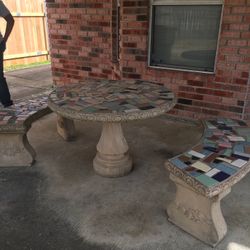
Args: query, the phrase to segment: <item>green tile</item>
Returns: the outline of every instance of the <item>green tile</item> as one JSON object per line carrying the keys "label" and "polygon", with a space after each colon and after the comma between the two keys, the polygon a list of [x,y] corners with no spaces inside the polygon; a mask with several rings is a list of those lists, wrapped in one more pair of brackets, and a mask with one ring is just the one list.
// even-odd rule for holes
{"label": "green tile", "polygon": [[203,174],[194,178],[198,179],[197,180],[207,187],[209,187],[213,186],[217,184],[219,184],[219,182]]}
{"label": "green tile", "polygon": [[232,155],[232,149],[226,149],[223,153],[222,155],[229,157]]}

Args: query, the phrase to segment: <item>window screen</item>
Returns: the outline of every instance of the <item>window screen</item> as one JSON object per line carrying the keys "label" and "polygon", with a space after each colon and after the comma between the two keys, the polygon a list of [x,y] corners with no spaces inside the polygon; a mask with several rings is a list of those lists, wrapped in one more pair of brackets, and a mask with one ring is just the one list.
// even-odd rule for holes
{"label": "window screen", "polygon": [[200,71],[213,72],[214,68],[216,53],[220,24],[222,5],[157,5],[152,7],[152,20],[150,61],[150,65],[153,66]]}

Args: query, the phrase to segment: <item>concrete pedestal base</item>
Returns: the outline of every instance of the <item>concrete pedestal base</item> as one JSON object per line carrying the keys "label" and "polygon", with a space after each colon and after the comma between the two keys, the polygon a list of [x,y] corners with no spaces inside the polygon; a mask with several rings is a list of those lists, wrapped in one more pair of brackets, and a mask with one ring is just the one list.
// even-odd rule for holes
{"label": "concrete pedestal base", "polygon": [[124,139],[122,128],[120,123],[105,122],[103,125],[102,133],[101,137],[97,146],[97,154],[93,162],[94,170],[99,174],[106,177],[116,177],[123,176],[127,174],[131,171],[132,167],[132,160],[129,155],[128,150],[129,149],[125,137]]}
{"label": "concrete pedestal base", "polygon": [[221,211],[220,200],[230,193],[231,189],[227,189],[227,190],[211,198],[208,198],[199,194],[193,189],[180,179],[170,173],[170,179],[175,182],[177,188],[175,200],[167,206],[167,211],[170,221],[178,226],[195,237],[208,244],[214,246],[218,244],[223,238],[226,234],[227,230],[227,226]]}
{"label": "concrete pedestal base", "polygon": [[35,159],[36,154],[34,150],[30,144],[29,144],[26,133],[22,132],[18,132],[14,133],[1,133],[0,136],[0,167],[14,167],[27,166],[31,166]]}
{"label": "concrete pedestal base", "polygon": [[57,131],[58,133],[64,140],[69,141],[74,140],[76,135],[75,124],[74,126],[74,121],[63,117],[59,115],[57,117]]}

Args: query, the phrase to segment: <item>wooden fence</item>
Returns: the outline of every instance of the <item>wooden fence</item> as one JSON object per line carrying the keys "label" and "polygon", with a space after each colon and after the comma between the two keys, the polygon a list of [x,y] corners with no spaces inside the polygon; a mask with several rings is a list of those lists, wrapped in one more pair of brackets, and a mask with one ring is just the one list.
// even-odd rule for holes
{"label": "wooden fence", "polygon": [[[45,13],[44,0],[4,0],[5,5],[6,5],[12,14],[15,20],[15,25],[7,43],[7,48],[4,55],[4,61],[5,66],[20,64],[27,64],[37,62],[42,62],[48,60],[48,48],[47,29]],[[0,28],[3,34],[6,24],[5,20],[1,18],[0,24]]]}

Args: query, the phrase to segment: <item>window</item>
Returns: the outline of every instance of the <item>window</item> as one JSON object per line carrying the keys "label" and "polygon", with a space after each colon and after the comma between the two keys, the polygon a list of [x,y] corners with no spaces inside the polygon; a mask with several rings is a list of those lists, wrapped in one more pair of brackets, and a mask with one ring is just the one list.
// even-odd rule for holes
{"label": "window", "polygon": [[222,8],[222,0],[151,0],[151,19],[150,38],[149,61],[149,66],[202,72],[214,72],[218,39],[220,28]]}

